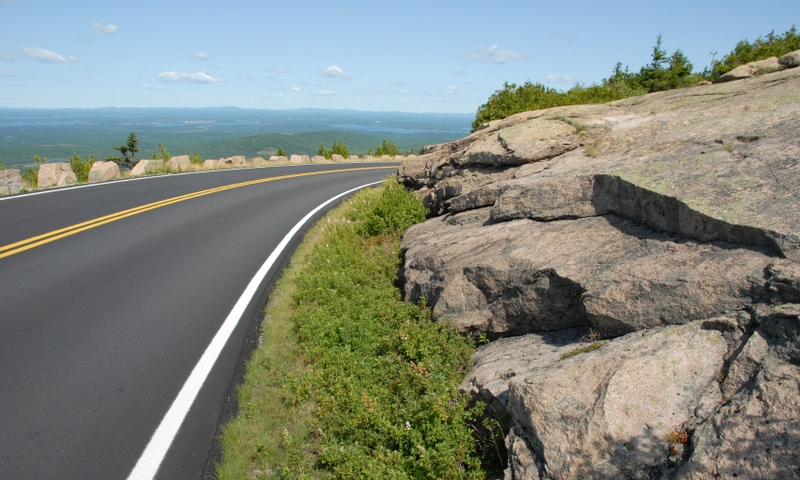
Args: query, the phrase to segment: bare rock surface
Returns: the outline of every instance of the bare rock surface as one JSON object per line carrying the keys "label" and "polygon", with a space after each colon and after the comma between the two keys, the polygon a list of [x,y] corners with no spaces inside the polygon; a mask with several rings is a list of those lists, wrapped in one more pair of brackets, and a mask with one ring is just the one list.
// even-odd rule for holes
{"label": "bare rock surface", "polygon": [[325,163],[326,159],[324,156],[318,155],[316,155],[310,158],[311,163]]}
{"label": "bare rock surface", "polygon": [[159,159],[143,159],[138,162],[133,168],[130,173],[130,176],[138,176],[147,174],[159,171],[163,171],[165,168],[165,164],[163,160]]}
{"label": "bare rock surface", "polygon": [[[609,479],[800,478],[800,224],[800,69],[790,68],[792,55],[749,66],[747,78],[630,98],[602,105],[569,106],[524,113],[487,123],[462,140],[428,147],[398,168],[398,181],[417,191],[433,217],[408,229],[400,245],[404,260],[399,274],[404,296],[410,301],[427,300],[436,319],[452,322],[463,331],[485,335],[491,342],[477,351],[461,388],[506,419],[506,479]],[[599,348],[562,359],[567,353],[590,346]]]}
{"label": "bare rock surface", "polygon": [[290,160],[285,156],[270,156],[269,161],[274,162],[287,162]]}
{"label": "bare rock surface", "polygon": [[92,183],[111,180],[113,179],[120,178],[120,170],[117,163],[109,161],[98,161],[93,164],[88,175],[88,182]]}
{"label": "bare rock surface", "polygon": [[204,161],[203,165],[203,169],[210,170],[212,170],[220,168],[219,160],[213,159],[208,159]]}
{"label": "bare rock surface", "polygon": [[252,159],[251,158],[250,162],[254,167],[264,166],[268,165],[268,164],[267,160],[262,157],[256,157]]}
{"label": "bare rock surface", "polygon": [[289,160],[292,163],[310,163],[310,159],[308,155],[302,155],[292,154]]}
{"label": "bare rock surface", "polygon": [[339,154],[332,154],[331,159],[334,162],[344,162],[345,160],[343,156]]}
{"label": "bare rock surface", "polygon": [[5,170],[0,170],[0,195],[8,195],[17,193],[23,189],[23,185],[20,170],[16,169],[7,169]]}
{"label": "bare rock surface", "polygon": [[71,168],[70,163],[53,163],[49,164],[43,164],[39,166],[38,173],[38,188],[45,188],[55,186],[63,186],[77,183],[77,178]]}

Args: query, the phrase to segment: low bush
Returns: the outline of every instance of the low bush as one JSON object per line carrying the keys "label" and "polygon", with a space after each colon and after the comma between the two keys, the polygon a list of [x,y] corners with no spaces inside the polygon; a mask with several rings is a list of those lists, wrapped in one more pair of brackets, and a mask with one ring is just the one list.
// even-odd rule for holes
{"label": "low bush", "polygon": [[[308,413],[304,418],[294,418],[293,426],[278,423],[258,440],[247,440],[240,473],[225,473],[230,447],[223,445],[227,456],[219,478],[233,478],[243,472],[254,478],[487,478],[474,435],[484,405],[468,406],[468,397],[455,389],[469,364],[473,348],[472,342],[447,323],[432,321],[429,307],[403,302],[394,284],[400,260],[399,237],[410,224],[425,218],[425,211],[416,198],[391,179],[378,189],[360,192],[345,204],[344,210],[318,230],[314,248],[302,258],[302,267],[296,270],[291,303],[292,331],[292,356],[296,362],[280,382],[282,409]],[[282,416],[271,411],[244,408],[234,425],[249,415],[253,423],[261,416]],[[257,364],[249,366],[248,376],[267,366],[278,376],[282,371],[256,353]],[[259,405],[254,389],[246,385],[245,405]],[[238,426],[229,428],[232,437],[242,438]],[[268,444],[278,445],[272,454]]]}
{"label": "low bush", "polygon": [[75,153],[70,160],[70,166],[73,172],[76,176],[79,183],[84,183],[88,181],[89,171],[91,170],[92,166],[97,160],[95,156],[85,156],[83,161],[80,156]]}

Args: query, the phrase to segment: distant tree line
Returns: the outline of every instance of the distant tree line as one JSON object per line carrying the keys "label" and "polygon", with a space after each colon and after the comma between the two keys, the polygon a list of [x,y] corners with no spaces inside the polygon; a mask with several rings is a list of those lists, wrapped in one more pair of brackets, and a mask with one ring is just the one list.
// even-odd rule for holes
{"label": "distant tree line", "polygon": [[487,102],[479,107],[472,125],[473,131],[486,122],[507,117],[516,113],[560,106],[580,104],[603,103],[628,97],[694,85],[703,80],[716,81],[719,77],[740,65],[788,53],[800,49],[800,36],[794,26],[782,35],[777,35],[773,32],[752,42],[745,40],[738,43],[732,52],[717,60],[712,59],[711,65],[700,72],[693,72],[693,65],[681,50],[677,49],[670,56],[662,47],[662,36],[658,34],[650,63],[640,68],[638,72],[630,72],[627,66],[623,70],[621,62],[617,63],[610,77],[602,80],[600,84],[586,86],[579,84],[564,92],[528,81],[519,86],[513,83],[504,83],[503,88],[491,95]]}

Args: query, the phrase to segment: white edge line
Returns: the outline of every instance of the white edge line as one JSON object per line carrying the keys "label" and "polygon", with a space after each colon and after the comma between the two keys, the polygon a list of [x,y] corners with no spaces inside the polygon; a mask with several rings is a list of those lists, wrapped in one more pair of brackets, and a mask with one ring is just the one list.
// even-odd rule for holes
{"label": "white edge line", "polygon": [[164,458],[201,388],[225,345],[257,291],[264,278],[293,238],[308,221],[317,213],[331,203],[344,196],[361,189],[377,184],[382,182],[372,182],[344,192],[326,201],[310,212],[293,227],[282,240],[253,277],[196,365],[163,419],[128,477],[128,480],[149,480],[154,478]]}

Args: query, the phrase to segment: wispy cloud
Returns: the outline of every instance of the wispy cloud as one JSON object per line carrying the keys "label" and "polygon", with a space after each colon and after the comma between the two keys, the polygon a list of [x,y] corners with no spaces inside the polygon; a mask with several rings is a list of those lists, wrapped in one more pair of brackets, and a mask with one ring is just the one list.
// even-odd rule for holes
{"label": "wispy cloud", "polygon": [[361,86],[361,91],[368,94],[373,94],[373,95],[377,94],[381,95],[386,93],[386,92],[383,88],[372,86],[374,85],[367,85],[362,87]]}
{"label": "wispy cloud", "polygon": [[182,73],[176,72],[164,72],[158,75],[158,79],[167,83],[182,84],[192,83],[195,84],[214,84],[219,85],[222,83],[222,79],[218,77],[213,77],[202,72],[192,74],[183,72]]}
{"label": "wispy cloud", "polygon": [[279,74],[285,74],[290,73],[290,71],[281,66],[275,66],[277,67],[269,68],[265,68],[262,70],[267,71]]}
{"label": "wispy cloud", "polygon": [[100,22],[95,22],[91,24],[91,29],[94,33],[103,34],[116,34],[118,31],[118,26],[111,24],[104,24]]}
{"label": "wispy cloud", "polygon": [[478,46],[468,58],[469,61],[490,61],[496,64],[502,64],[507,62],[520,61],[529,59],[531,56],[525,53],[504,48],[499,45],[493,45],[487,48]]}
{"label": "wispy cloud", "polygon": [[3,60],[10,61],[19,55],[46,63],[59,63],[68,62],[73,63],[77,62],[77,58],[70,56],[65,57],[52,51],[47,50],[40,48],[20,47],[16,52],[12,52],[7,54],[2,57]]}
{"label": "wispy cloud", "polygon": [[155,91],[162,91],[166,90],[166,87],[158,85],[154,85],[146,84],[141,87],[144,89],[152,90]]}
{"label": "wispy cloud", "polygon": [[275,82],[279,82],[281,81],[279,77],[276,75],[270,75],[266,78]]}
{"label": "wispy cloud", "polygon": [[189,58],[197,60],[206,61],[211,60],[212,56],[209,54],[205,52],[198,52],[190,55],[189,54]]}
{"label": "wispy cloud", "polygon": [[549,75],[547,78],[547,82],[553,84],[559,84],[572,85],[576,83],[574,79],[567,75]]}
{"label": "wispy cloud", "polygon": [[576,35],[560,33],[557,33],[553,36],[562,38],[570,42],[577,40],[578,37]]}
{"label": "wispy cloud", "polygon": [[30,79],[34,78],[34,77],[27,75],[23,75],[11,72],[5,71],[0,71],[0,78],[22,79]]}
{"label": "wispy cloud", "polygon": [[256,80],[250,75],[248,74],[241,77],[240,76],[240,80],[245,81],[252,81]]}
{"label": "wispy cloud", "polygon": [[345,74],[343,70],[338,66],[333,65],[319,69],[319,74],[326,77],[338,79],[350,79],[349,75]]}
{"label": "wispy cloud", "polygon": [[463,77],[467,75],[465,71],[461,70],[461,71],[454,72],[455,77],[456,76]]}
{"label": "wispy cloud", "polygon": [[301,91],[301,87],[297,86],[293,86],[295,87],[292,87],[292,90],[296,92],[300,92]]}
{"label": "wispy cloud", "polygon": [[330,90],[320,89],[312,90],[314,91],[312,92],[318,95],[331,95],[335,94],[335,92]]}

